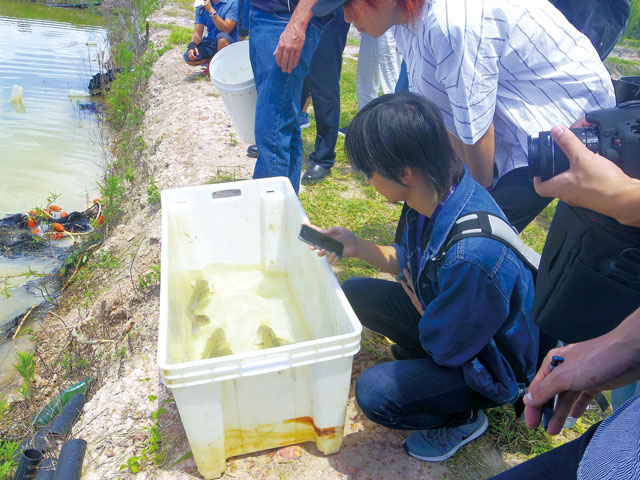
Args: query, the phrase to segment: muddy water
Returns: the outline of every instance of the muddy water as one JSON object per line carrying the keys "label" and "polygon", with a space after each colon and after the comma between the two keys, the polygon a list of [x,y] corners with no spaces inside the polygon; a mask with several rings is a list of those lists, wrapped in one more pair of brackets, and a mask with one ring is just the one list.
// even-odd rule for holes
{"label": "muddy water", "polygon": [[[233,354],[269,348],[260,332],[262,326],[268,327],[277,341],[276,346],[311,340],[311,336],[285,273],[269,271],[253,266],[209,265],[198,271],[170,272],[170,295],[169,302],[172,314],[171,336],[172,340],[170,348],[173,361],[177,363],[209,358],[207,343],[219,328],[223,332],[224,340]],[[206,286],[197,290],[194,286],[203,281]]]}
{"label": "muddy water", "polygon": [[[101,134],[95,113],[83,109],[80,104],[91,102],[90,97],[74,96],[78,92],[86,92],[89,79],[97,72],[105,51],[107,30],[97,25],[103,22],[98,14],[40,6],[27,2],[0,0],[0,167],[0,217],[45,206],[52,195],[59,195],[55,202],[68,212],[85,209],[98,192],[97,181],[101,176],[104,165]],[[13,318],[42,300],[44,293],[23,277],[15,276],[30,269],[40,272],[52,272],[56,267],[54,260],[31,257],[12,259],[0,256],[0,291],[7,285],[10,298],[0,294],[0,324]],[[6,344],[0,346],[0,386],[3,365],[14,360]],[[15,85],[22,87],[22,102],[11,101]],[[2,280],[9,276],[13,277],[6,285]]]}

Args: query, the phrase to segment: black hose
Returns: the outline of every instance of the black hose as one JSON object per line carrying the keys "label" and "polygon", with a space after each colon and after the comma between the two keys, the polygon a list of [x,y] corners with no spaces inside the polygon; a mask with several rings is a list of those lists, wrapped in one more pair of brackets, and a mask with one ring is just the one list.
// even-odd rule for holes
{"label": "black hose", "polygon": [[37,471],[37,475],[35,476],[34,480],[53,480],[55,471],[54,458],[45,458],[40,464]]}
{"label": "black hose", "polygon": [[86,440],[80,439],[70,439],[63,444],[61,448],[53,480],[79,480],[81,477],[82,466],[87,444]]}
{"label": "black hose", "polygon": [[43,455],[42,451],[33,448],[29,448],[22,451],[17,469],[14,476],[14,480],[30,480],[34,478],[36,473],[36,468],[42,459]]}
{"label": "black hose", "polygon": [[79,416],[87,399],[85,394],[77,393],[71,398],[69,402],[61,412],[54,420],[48,429],[52,435],[57,435],[64,439],[67,437],[73,425]]}

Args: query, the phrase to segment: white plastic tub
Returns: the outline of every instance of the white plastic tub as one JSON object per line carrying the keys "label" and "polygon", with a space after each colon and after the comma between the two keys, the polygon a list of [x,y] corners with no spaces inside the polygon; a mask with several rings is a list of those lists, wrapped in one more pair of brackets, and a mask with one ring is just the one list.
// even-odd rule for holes
{"label": "white plastic tub", "polygon": [[[361,327],[326,260],[321,259],[297,238],[300,224],[307,218],[287,178],[282,177],[162,191],[163,216],[161,294],[158,362],[163,383],[172,390],[199,471],[207,480],[224,474],[226,458],[269,448],[311,441],[325,454],[335,453],[341,447],[353,357],[359,350]],[[252,315],[228,320],[228,331],[253,332],[257,323],[271,322],[275,332],[290,337],[292,344],[261,350],[250,336],[245,351],[237,346],[243,343],[229,334],[233,355],[203,359],[196,358],[203,345],[195,333],[200,328],[190,312],[189,284],[183,280],[219,270],[211,285],[221,301],[231,301],[234,280],[224,281],[227,269],[254,267],[269,278],[273,275],[286,281],[295,299],[282,301],[282,308],[295,308],[306,325],[298,331],[285,332],[277,318],[258,319],[255,301],[246,300]],[[269,290],[269,281],[262,281],[260,293]],[[239,297],[239,308],[245,308]]]}
{"label": "white plastic tub", "polygon": [[254,78],[249,56],[249,42],[247,40],[230,44],[215,55],[210,63],[210,78],[212,83],[220,93],[240,139],[252,144],[256,142],[254,131],[257,95]]}

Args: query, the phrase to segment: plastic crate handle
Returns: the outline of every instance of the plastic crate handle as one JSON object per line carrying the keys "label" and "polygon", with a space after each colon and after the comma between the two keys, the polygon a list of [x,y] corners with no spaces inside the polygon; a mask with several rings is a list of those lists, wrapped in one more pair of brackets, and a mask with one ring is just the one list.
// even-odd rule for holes
{"label": "plastic crate handle", "polygon": [[292,367],[291,360],[289,355],[272,355],[266,358],[245,360],[240,363],[240,376],[249,375],[254,375],[271,373],[291,368]]}

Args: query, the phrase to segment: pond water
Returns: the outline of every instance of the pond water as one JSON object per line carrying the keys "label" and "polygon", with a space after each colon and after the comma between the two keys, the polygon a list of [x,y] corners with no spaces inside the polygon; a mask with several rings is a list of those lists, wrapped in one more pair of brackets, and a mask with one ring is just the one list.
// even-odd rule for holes
{"label": "pond water", "polygon": [[[93,99],[77,94],[86,91],[89,79],[98,72],[107,47],[107,30],[100,26],[102,17],[90,12],[41,6],[28,2],[0,0],[0,166],[0,217],[48,205],[50,197],[57,196],[55,203],[68,212],[85,210],[99,193],[97,183],[104,170],[103,140],[96,114],[82,109],[81,104],[89,103]],[[31,269],[40,272],[52,272],[56,267],[55,261],[32,258],[8,259],[0,255],[0,292],[8,284],[10,296],[0,295],[0,324],[13,318],[43,299],[41,291],[29,288],[27,279],[16,275]],[[22,87],[22,103],[10,101],[15,85]],[[2,282],[12,276],[6,285]]]}

